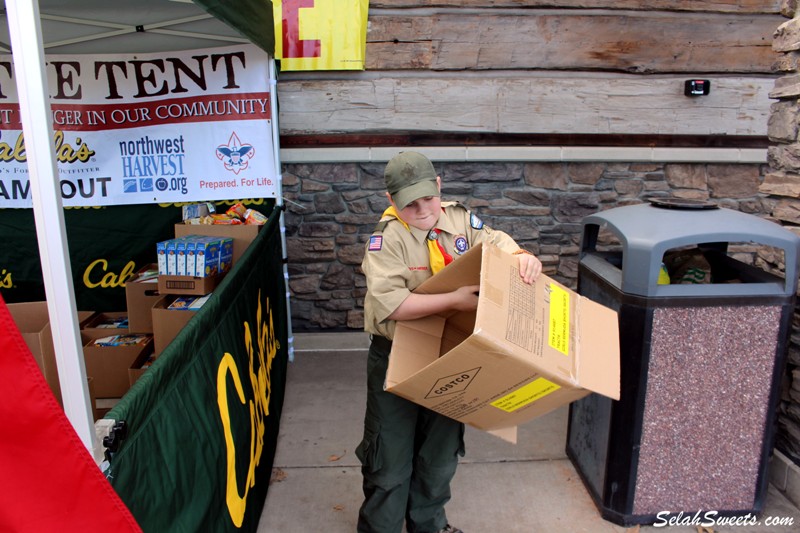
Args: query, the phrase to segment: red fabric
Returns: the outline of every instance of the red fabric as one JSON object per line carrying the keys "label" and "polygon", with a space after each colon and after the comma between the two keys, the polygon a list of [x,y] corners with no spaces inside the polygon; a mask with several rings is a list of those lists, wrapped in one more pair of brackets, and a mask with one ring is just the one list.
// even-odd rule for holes
{"label": "red fabric", "polygon": [[100,471],[55,399],[9,312],[5,303],[0,296],[0,531],[25,533],[36,532],[116,533],[123,532],[141,532],[132,515]]}
{"label": "red fabric", "polygon": [[[439,240],[437,238],[436,243],[443,256],[445,266],[449,265],[453,261],[453,257],[447,253]],[[438,236],[442,231],[438,229],[434,229],[437,235]]]}

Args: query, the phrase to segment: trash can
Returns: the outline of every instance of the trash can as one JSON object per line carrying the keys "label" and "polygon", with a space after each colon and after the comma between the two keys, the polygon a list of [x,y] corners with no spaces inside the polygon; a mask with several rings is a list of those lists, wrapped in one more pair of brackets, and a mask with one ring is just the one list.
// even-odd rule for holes
{"label": "trash can", "polygon": [[[671,520],[741,516],[762,511],[768,484],[767,468],[773,442],[776,409],[797,287],[800,238],[773,222],[706,202],[671,199],[652,200],[648,203],[611,209],[584,218],[577,292],[618,312],[620,333],[621,399],[617,401],[593,394],[570,405],[566,451],[605,520],[625,526],[640,524],[667,525]],[[780,277],[736,258],[737,253],[755,250],[783,255],[786,276]],[[694,261],[693,272],[679,284],[660,277],[665,259],[683,258],[681,265]]]}

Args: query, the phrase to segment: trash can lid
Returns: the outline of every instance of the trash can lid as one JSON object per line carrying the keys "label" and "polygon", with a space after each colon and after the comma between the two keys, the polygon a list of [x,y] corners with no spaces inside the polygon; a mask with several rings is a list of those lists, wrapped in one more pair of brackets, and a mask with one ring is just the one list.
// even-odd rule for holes
{"label": "trash can lid", "polygon": [[[800,237],[776,223],[760,217],[721,207],[706,201],[688,201],[680,199],[655,199],[648,203],[614,208],[584,217],[583,226],[594,225],[612,232],[621,242],[623,255],[622,262],[622,290],[629,293],[650,296],[675,290],[663,285],[659,286],[657,281],[664,253],[670,249],[707,243],[736,243],[749,242],[776,247],[784,250],[785,272],[785,294],[793,295],[797,288],[798,260],[800,256]],[[742,287],[743,292],[755,289]],[[708,286],[707,291],[715,291]]]}

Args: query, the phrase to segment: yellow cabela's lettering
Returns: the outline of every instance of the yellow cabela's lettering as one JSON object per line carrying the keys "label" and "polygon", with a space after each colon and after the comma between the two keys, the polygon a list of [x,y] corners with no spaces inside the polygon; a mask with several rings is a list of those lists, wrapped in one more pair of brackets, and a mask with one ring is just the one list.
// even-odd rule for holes
{"label": "yellow cabela's lettering", "polygon": [[[269,414],[269,404],[271,392],[270,370],[279,347],[275,334],[271,310],[268,297],[265,302],[268,316],[266,320],[262,319],[261,294],[259,290],[255,332],[256,336],[255,344],[249,322],[244,322],[244,343],[249,362],[249,374],[252,396],[246,399],[239,370],[232,355],[226,352],[219,365],[217,375],[217,401],[224,432],[227,454],[227,474],[226,501],[231,518],[236,527],[241,527],[243,520],[249,491],[255,484],[255,470],[260,462],[263,450],[265,427],[265,419]],[[231,426],[230,406],[228,402],[228,379],[229,374],[241,406],[247,406],[250,420],[249,464],[245,485],[242,492],[237,482],[236,469],[237,454],[236,444]]]}
{"label": "yellow cabela's lettering", "polygon": [[[68,143],[64,142],[64,132],[59,130],[54,133],[54,141],[57,160],[62,163],[87,162],[95,155],[95,151],[91,150],[86,143],[83,143],[81,138],[76,138],[77,149]],[[5,162],[27,162],[27,157],[24,142],[24,134],[20,133],[17,137],[13,147],[8,143],[4,142],[0,142],[0,161]]]}
{"label": "yellow cabela's lettering", "polygon": [[12,288],[13,286],[11,272],[9,272],[5,269],[0,270],[0,288]]}
{"label": "yellow cabela's lettering", "polygon": [[14,161],[19,162],[26,162],[26,156],[24,144],[24,137],[21,132],[17,137],[16,141],[13,147],[9,144],[5,142],[0,142],[0,161],[5,162],[10,162]]}
{"label": "yellow cabela's lettering", "polygon": [[[112,272],[107,272],[108,268],[108,262],[104,259],[97,259],[90,264],[84,272],[83,279],[84,285],[88,288],[92,288],[101,287],[105,288],[116,287],[124,287],[126,281],[134,276],[135,270],[135,264],[132,260],[127,263],[119,275]],[[104,273],[98,282],[93,281],[93,271],[97,266]]]}
{"label": "yellow cabela's lettering", "polygon": [[268,199],[262,198],[255,198],[253,199],[227,200],[218,200],[216,203],[219,205],[226,205],[231,206],[240,203],[244,205],[262,205],[266,203]]}
{"label": "yellow cabela's lettering", "polygon": [[83,143],[81,138],[77,137],[75,141],[78,146],[77,149],[68,143],[64,143],[64,135],[60,130],[55,132],[54,138],[56,155],[59,162],[63,163],[86,162],[96,153]]}

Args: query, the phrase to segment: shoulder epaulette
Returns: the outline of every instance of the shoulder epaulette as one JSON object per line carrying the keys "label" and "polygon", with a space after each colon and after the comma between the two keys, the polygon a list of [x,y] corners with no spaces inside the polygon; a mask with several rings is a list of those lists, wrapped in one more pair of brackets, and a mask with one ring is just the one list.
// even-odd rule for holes
{"label": "shoulder epaulette", "polygon": [[480,230],[484,228],[485,226],[484,222],[476,215],[470,211],[468,207],[460,203],[456,202],[448,203],[448,206],[456,207],[462,209],[468,213],[469,213],[469,221],[470,225],[473,229]]}
{"label": "shoulder epaulette", "polygon": [[386,227],[390,221],[394,219],[389,218],[391,219],[388,219],[380,220],[376,225],[373,231],[373,233],[378,232],[383,232]]}

